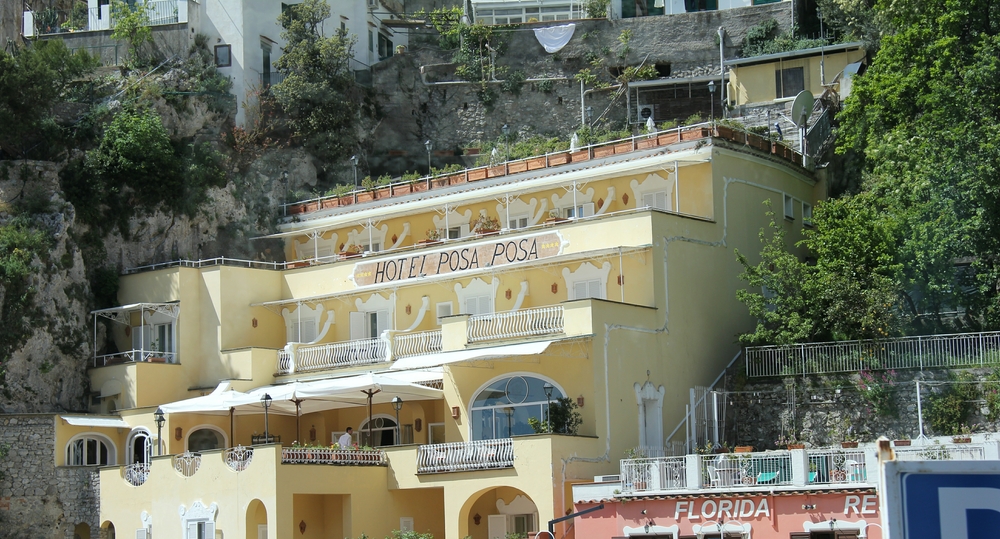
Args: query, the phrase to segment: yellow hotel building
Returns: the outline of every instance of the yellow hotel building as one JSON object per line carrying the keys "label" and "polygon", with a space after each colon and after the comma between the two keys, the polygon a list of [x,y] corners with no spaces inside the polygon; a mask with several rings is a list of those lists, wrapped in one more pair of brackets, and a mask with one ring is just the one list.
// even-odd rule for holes
{"label": "yellow hotel building", "polygon": [[[572,510],[572,485],[617,472],[626,450],[639,446],[663,447],[665,435],[683,419],[690,386],[710,383],[739,352],[736,335],[754,324],[735,297],[742,284],[734,249],[755,256],[768,200],[795,242],[826,187],[802,167],[799,155],[755,148],[746,134],[697,126],[633,139],[293,206],[281,229],[288,263],[225,261],[178,262],[131,272],[121,278],[118,307],[95,312],[94,334],[107,335],[108,345],[92,359],[93,416],[57,420],[57,465],[100,465],[100,535],[105,537],[334,539],[388,536],[395,530],[427,531],[440,539],[484,539],[540,530]],[[562,397],[577,405],[582,420],[576,435],[534,432],[529,423]],[[556,537],[573,537],[572,521],[555,524]],[[351,448],[334,446],[352,426]]]}

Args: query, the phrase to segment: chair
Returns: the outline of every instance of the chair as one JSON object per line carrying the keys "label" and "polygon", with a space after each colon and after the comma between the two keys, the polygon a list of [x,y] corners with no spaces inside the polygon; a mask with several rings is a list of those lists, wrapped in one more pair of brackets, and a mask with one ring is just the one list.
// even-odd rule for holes
{"label": "chair", "polygon": [[856,460],[847,459],[844,463],[844,469],[847,473],[847,479],[851,482],[864,482],[866,479],[866,471]]}
{"label": "chair", "polygon": [[809,473],[808,483],[812,483],[816,482],[818,476],[818,472],[814,471]]}
{"label": "chair", "polygon": [[767,472],[762,472],[758,473],[757,478],[757,483],[761,484],[773,482],[777,482],[777,480],[780,474],[780,469],[779,471]]}
{"label": "chair", "polygon": [[710,481],[710,486],[715,487],[721,485],[721,481],[719,477],[717,468],[714,466],[708,464],[707,468]]}

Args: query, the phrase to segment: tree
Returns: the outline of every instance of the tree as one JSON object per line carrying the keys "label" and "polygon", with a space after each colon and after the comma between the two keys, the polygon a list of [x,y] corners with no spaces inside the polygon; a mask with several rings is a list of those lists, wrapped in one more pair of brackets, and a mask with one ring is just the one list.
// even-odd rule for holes
{"label": "tree", "polygon": [[149,14],[151,7],[143,0],[136,2],[127,2],[123,0],[113,0],[111,6],[111,16],[115,23],[111,38],[118,40],[123,40],[128,43],[130,63],[136,64],[142,62],[142,45],[153,43],[151,30],[150,26],[151,22]]}
{"label": "tree", "polygon": [[325,0],[305,0],[290,7],[281,14],[278,21],[284,29],[282,36],[286,43],[282,56],[275,64],[278,71],[286,75],[283,81],[273,86],[271,90],[277,101],[289,117],[289,123],[295,133],[313,153],[325,161],[342,160],[356,145],[359,137],[357,132],[360,118],[366,114],[371,115],[373,107],[366,99],[364,91],[356,84],[350,65],[355,39],[340,31],[332,36],[324,36],[321,23],[330,16],[330,8]]}
{"label": "tree", "polygon": [[51,106],[72,81],[97,67],[97,60],[85,52],[70,53],[62,40],[34,41],[31,46],[17,49],[13,52],[0,51],[0,124],[3,128],[0,132],[0,156],[4,153],[15,157],[26,158],[36,155],[44,157],[52,144],[60,135],[50,113]]}

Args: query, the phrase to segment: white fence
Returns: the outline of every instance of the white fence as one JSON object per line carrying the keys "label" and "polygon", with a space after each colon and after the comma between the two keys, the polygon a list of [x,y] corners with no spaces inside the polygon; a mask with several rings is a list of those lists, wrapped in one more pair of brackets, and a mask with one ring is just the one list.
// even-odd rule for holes
{"label": "white fence", "polygon": [[895,448],[895,455],[897,460],[905,461],[928,460],[985,460],[985,449],[982,445],[962,444],[947,445],[935,444],[921,446],[913,446],[906,448]]}
{"label": "white fence", "polygon": [[1000,364],[1000,332],[973,333],[907,337],[895,339],[812,343],[782,346],[770,346],[750,347],[746,349],[747,376],[782,376],[877,370],[927,368],[956,368]]}
{"label": "white fence", "polygon": [[633,492],[683,489],[687,487],[686,474],[686,457],[681,456],[677,457],[670,457],[627,459],[621,461],[621,471],[622,491],[627,493]]}
{"label": "white fence", "polygon": [[470,316],[468,323],[468,342],[476,342],[557,333],[562,332],[564,327],[563,310],[562,306],[552,306],[537,308]]}
{"label": "white fence", "polygon": [[442,335],[441,330],[432,330],[423,332],[398,334],[393,337],[393,355],[395,359],[441,352],[442,348]]}
{"label": "white fence", "polygon": [[282,464],[315,464],[380,466],[387,465],[388,460],[384,451],[376,449],[370,450],[347,450],[327,448],[292,447],[282,447]]}
{"label": "white fence", "polygon": [[252,461],[253,455],[253,448],[239,445],[236,447],[227,449],[224,454],[225,461],[230,468],[238,472],[244,471],[248,468]]}
{"label": "white fence", "polygon": [[153,350],[131,350],[112,354],[98,355],[94,357],[94,367],[111,365],[130,362],[178,363],[178,354],[175,352],[165,352]]}
{"label": "white fence", "polygon": [[290,353],[286,350],[279,351],[278,358],[278,374],[286,374],[292,372],[303,372],[342,367],[373,364],[389,361],[387,339],[378,338],[362,339],[342,342],[303,346],[299,345],[292,348]]}
{"label": "white fence", "polygon": [[703,481],[703,488],[714,489],[722,489],[735,486],[774,485],[792,485],[792,474],[791,457],[789,451],[772,451],[763,453],[731,453],[702,455],[702,469],[707,481]]}
{"label": "white fence", "polygon": [[150,467],[149,463],[134,463],[124,467],[124,478],[127,483],[133,486],[140,486],[144,484],[148,478]]}
{"label": "white fence", "polygon": [[449,443],[424,445],[418,447],[417,460],[417,473],[436,473],[505,468],[514,467],[514,453],[512,439],[508,438]]}
{"label": "white fence", "polygon": [[808,480],[809,484],[867,483],[867,469],[864,450],[860,449],[838,449],[808,450],[809,464],[809,473]]}

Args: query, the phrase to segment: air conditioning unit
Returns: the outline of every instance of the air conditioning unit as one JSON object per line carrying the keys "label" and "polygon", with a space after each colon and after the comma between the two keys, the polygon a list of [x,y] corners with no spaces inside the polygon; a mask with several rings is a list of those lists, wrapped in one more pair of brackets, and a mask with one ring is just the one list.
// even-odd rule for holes
{"label": "air conditioning unit", "polygon": [[598,475],[594,477],[594,483],[615,482],[621,482],[621,475]]}
{"label": "air conditioning unit", "polygon": [[654,117],[655,110],[655,106],[651,104],[639,104],[637,107],[637,123],[645,123],[649,118]]}

